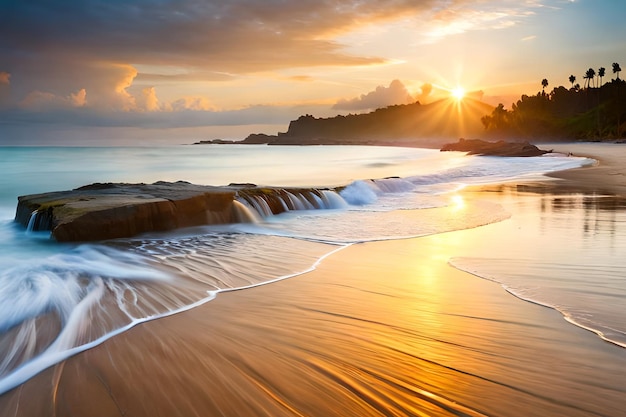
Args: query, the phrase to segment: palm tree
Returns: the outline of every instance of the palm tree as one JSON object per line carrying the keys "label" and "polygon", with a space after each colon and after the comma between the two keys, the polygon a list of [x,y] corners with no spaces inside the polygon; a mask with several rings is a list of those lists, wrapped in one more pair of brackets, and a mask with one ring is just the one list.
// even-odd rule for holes
{"label": "palm tree", "polygon": [[[621,72],[621,68],[619,64],[617,63],[613,63],[612,66],[612,70],[616,75],[616,80],[618,81],[617,87],[617,98],[619,103],[620,97],[620,88],[621,82],[619,82],[620,81],[619,74]],[[620,138],[621,136],[621,111],[618,110],[617,117],[617,127],[616,131],[617,133],[617,137]]]}
{"label": "palm tree", "polygon": [[596,114],[597,122],[598,136],[601,137],[601,133],[600,112],[601,95],[602,83],[602,79],[605,75],[605,71],[606,71],[604,67],[600,67],[598,70],[599,86],[598,84],[597,103]]}
{"label": "palm tree", "polygon": [[595,71],[593,68],[589,68],[586,72],[584,77],[587,81],[586,80],[587,86],[587,88],[590,88],[592,82],[595,77]]}
{"label": "palm tree", "polygon": [[570,75],[569,78],[569,80],[572,85],[572,89],[574,88],[574,84],[576,80],[576,77],[574,75]]}
{"label": "palm tree", "polygon": [[613,73],[617,74],[617,80],[620,80],[619,75],[620,71],[621,73],[621,68],[619,64],[617,63],[613,63],[612,65],[612,69]]}
{"label": "palm tree", "polygon": [[598,71],[598,76],[600,80],[600,88],[602,85],[602,79],[605,75],[605,73],[606,69],[604,67],[600,67]]}
{"label": "palm tree", "polygon": [[548,80],[544,78],[541,83],[542,85],[542,94],[546,95],[545,94],[545,89],[548,85]]}

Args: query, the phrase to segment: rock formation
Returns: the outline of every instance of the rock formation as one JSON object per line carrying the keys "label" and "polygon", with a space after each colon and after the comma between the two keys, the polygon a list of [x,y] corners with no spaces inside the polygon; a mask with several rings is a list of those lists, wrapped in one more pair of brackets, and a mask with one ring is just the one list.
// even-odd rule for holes
{"label": "rock formation", "polygon": [[324,208],[324,190],[263,188],[250,184],[232,184],[227,187],[215,187],[196,185],[181,181],[175,183],[161,182],[150,184],[136,184],[96,183],[73,190],[23,196],[19,197],[15,220],[22,225],[32,230],[50,230],[53,238],[60,242],[101,240],[134,236],[142,233],[164,231],[200,225],[232,223],[249,220],[249,213],[244,213],[245,205],[256,208],[260,215],[278,214],[288,210]]}
{"label": "rock formation", "polygon": [[485,141],[478,139],[465,139],[461,138],[458,142],[444,145],[440,151],[459,151],[474,155],[497,156],[521,157],[540,156],[552,151],[542,150],[535,146],[527,142],[508,142],[504,141],[492,142]]}

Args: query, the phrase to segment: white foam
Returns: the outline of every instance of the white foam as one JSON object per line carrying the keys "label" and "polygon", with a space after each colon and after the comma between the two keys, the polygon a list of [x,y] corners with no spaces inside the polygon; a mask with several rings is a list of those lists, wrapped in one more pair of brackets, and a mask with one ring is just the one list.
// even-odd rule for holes
{"label": "white foam", "polygon": [[374,203],[378,198],[375,186],[369,181],[358,180],[345,187],[340,193],[340,195],[348,204],[356,206],[361,206]]}
{"label": "white foam", "polygon": [[[0,363],[0,376],[0,394],[5,392],[28,380],[41,371],[73,355],[96,346],[109,339],[141,323],[186,311],[214,299],[219,292],[247,289],[300,275],[312,271],[328,256],[348,246],[342,245],[326,252],[315,260],[310,266],[299,271],[256,282],[249,282],[233,287],[225,287],[208,291],[196,301],[184,303],[175,308],[152,314],[144,312],[138,316],[127,307],[135,307],[139,300],[137,290],[131,284],[132,280],[142,280],[171,281],[174,277],[146,265],[146,258],[102,246],[82,245],[70,253],[56,255],[29,267],[17,268],[3,275],[0,280],[5,286],[0,288],[0,293],[4,298],[0,300],[0,314],[13,314],[14,318],[4,322],[7,327],[40,315],[53,308],[61,313],[63,325],[62,330],[51,345],[31,359],[14,369],[7,370],[15,355],[21,355],[27,349],[36,329],[28,327],[17,335],[23,339],[14,341],[13,350]],[[91,320],[85,320],[92,315],[94,306],[98,306],[107,290],[112,291],[119,307],[128,319],[127,323],[98,336],[93,340],[83,341],[90,330]],[[33,293],[30,297],[22,292],[24,285]],[[91,275],[88,285],[81,285],[80,281]],[[176,253],[175,248],[163,247],[162,251]],[[37,282],[27,280],[24,276],[33,278]],[[19,300],[19,306],[14,305]]]}

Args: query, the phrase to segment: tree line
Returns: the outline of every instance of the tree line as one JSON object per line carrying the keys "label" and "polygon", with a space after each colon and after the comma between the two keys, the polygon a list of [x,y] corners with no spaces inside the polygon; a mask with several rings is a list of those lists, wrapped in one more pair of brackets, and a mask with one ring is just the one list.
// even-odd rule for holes
{"label": "tree line", "polygon": [[493,110],[492,114],[482,117],[481,121],[486,130],[488,136],[540,140],[564,139],[599,140],[621,139],[626,132],[626,82],[620,79],[621,66],[617,63],[612,63],[612,70],[615,78],[603,84],[607,69],[601,66],[597,71],[590,67],[583,75],[583,87],[577,81],[577,77],[573,74],[567,79],[572,87],[557,86],[551,92],[545,93],[549,83],[545,77],[541,82],[542,90],[533,96],[524,95],[507,110],[501,103]]}

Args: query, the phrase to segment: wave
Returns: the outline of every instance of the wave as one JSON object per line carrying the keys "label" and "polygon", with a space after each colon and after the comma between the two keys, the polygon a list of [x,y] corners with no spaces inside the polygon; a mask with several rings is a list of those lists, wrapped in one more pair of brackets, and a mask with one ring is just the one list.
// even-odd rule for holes
{"label": "wave", "polygon": [[[571,324],[594,333],[602,339],[618,346],[626,348],[626,328],[621,315],[615,314],[621,311],[624,294],[621,286],[607,287],[611,281],[622,281],[623,269],[620,265],[587,266],[579,264],[573,265],[525,259],[500,259],[462,258],[450,259],[449,265],[483,279],[498,283],[509,293],[522,300],[556,310]],[[584,281],[593,275],[595,280],[588,283],[586,288],[580,284],[572,286],[562,284],[567,282]]]}
{"label": "wave", "polygon": [[347,246],[335,246],[280,237],[257,236],[245,234],[208,234],[210,235],[113,242],[108,245],[82,245],[65,254],[54,255],[37,263],[18,266],[0,274],[0,314],[3,318],[0,340],[0,394],[24,382],[42,370],[68,357],[92,347],[140,323],[185,311],[212,300],[219,292],[245,289],[296,276],[313,270],[326,257]]}

